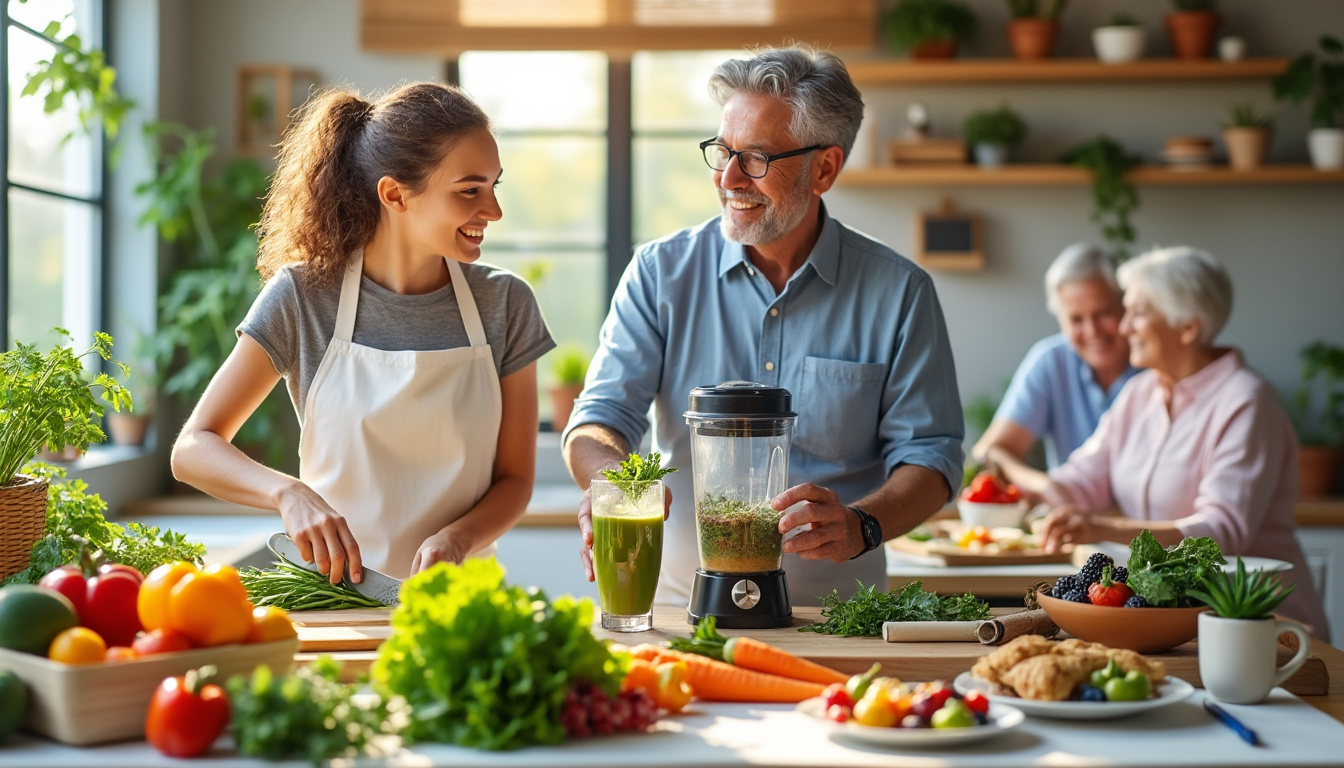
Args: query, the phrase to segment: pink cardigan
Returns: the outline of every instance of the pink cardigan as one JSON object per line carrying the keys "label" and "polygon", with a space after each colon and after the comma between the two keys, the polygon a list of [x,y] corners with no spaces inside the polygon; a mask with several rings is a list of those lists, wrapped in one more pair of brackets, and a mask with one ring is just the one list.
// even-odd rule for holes
{"label": "pink cardigan", "polygon": [[1284,409],[1269,385],[1245,366],[1238,350],[1226,349],[1210,365],[1167,388],[1156,371],[1148,370],[1130,380],[1101,420],[1096,432],[1049,476],[1059,492],[1072,503],[1094,514],[1115,507],[1133,519],[1173,521],[1184,536],[1212,536],[1229,560],[1238,554],[1291,561],[1295,567],[1283,577],[1298,585],[1277,613],[1307,625],[1314,636],[1329,640],[1329,626],[1296,537],[1293,511],[1298,494],[1297,438]]}

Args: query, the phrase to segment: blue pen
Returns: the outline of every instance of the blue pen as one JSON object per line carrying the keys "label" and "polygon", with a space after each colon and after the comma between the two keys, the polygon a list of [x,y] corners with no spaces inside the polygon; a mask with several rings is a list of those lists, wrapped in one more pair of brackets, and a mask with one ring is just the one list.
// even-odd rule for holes
{"label": "blue pen", "polygon": [[1203,704],[1204,708],[1211,714],[1234,731],[1242,739],[1252,746],[1261,745],[1257,734],[1235,718],[1229,713],[1210,700],[1206,699]]}

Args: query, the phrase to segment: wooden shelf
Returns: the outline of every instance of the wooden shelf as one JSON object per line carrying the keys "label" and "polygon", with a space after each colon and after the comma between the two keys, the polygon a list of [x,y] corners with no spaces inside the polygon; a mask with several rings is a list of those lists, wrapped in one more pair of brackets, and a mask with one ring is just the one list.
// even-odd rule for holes
{"label": "wooden shelf", "polygon": [[[1090,183],[1090,175],[1086,170],[1063,164],[1012,164],[991,169],[968,164],[951,166],[894,166],[846,169],[836,181],[842,186],[1047,186],[1084,185]],[[1344,171],[1319,171],[1307,165],[1271,165],[1250,171],[1234,171],[1224,165],[1206,169],[1177,171],[1163,166],[1154,165],[1138,168],[1129,176],[1135,184],[1161,186],[1194,185],[1317,184],[1344,184]]]}
{"label": "wooden shelf", "polygon": [[1149,59],[1117,64],[1106,64],[1094,59],[1077,58],[1030,61],[1011,59],[957,59],[942,61],[918,61],[898,59],[855,59],[846,62],[851,77],[857,85],[878,85],[1064,82],[1127,82],[1269,79],[1285,72],[1289,62],[1288,58],[1260,58],[1226,62],[1216,59],[1197,60]]}

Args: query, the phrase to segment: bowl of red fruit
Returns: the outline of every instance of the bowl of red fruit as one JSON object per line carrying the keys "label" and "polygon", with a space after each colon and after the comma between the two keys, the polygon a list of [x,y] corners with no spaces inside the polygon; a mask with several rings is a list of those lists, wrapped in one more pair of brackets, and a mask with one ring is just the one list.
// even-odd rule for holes
{"label": "bowl of red fruit", "polygon": [[982,472],[977,475],[958,497],[957,506],[961,520],[969,527],[982,526],[988,529],[997,528],[1020,528],[1030,506],[1015,484],[1000,481],[993,473]]}

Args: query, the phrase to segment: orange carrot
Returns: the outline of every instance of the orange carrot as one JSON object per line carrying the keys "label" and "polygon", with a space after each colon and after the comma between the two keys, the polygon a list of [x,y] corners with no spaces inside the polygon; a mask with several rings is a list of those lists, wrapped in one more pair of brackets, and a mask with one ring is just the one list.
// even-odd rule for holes
{"label": "orange carrot", "polygon": [[709,701],[794,703],[821,695],[824,686],[817,683],[801,681],[746,669],[694,654],[666,651],[665,653],[685,662],[688,668],[687,680],[694,692],[695,697]]}
{"label": "orange carrot", "polygon": [[825,685],[834,683],[845,684],[849,676],[819,664],[802,658],[764,642],[745,636],[738,636],[728,640],[724,648],[724,659],[733,665],[742,668]]}

